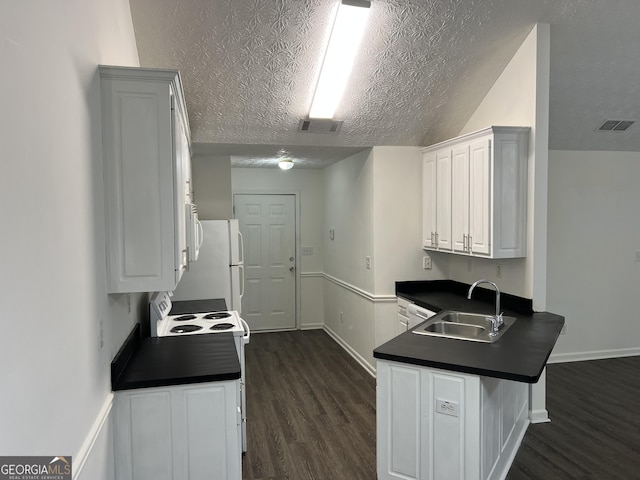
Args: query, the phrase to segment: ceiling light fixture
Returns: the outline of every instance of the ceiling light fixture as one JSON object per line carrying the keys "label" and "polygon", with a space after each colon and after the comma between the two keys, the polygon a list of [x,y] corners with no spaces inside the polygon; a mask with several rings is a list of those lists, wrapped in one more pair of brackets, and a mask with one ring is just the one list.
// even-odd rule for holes
{"label": "ceiling light fixture", "polygon": [[292,159],[288,158],[284,158],[279,161],[278,165],[280,169],[284,170],[288,170],[292,168],[293,168],[294,164]]}
{"label": "ceiling light fixture", "polygon": [[370,7],[370,1],[358,0],[341,0],[332,29],[328,46],[325,55],[309,115],[310,118],[332,118],[346,86],[347,80],[351,71],[359,45],[363,35]]}

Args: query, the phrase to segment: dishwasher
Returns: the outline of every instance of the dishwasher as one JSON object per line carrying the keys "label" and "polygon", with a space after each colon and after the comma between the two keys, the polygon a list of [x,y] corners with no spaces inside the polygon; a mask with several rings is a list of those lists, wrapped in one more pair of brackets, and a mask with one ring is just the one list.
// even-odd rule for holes
{"label": "dishwasher", "polygon": [[409,303],[407,307],[408,321],[408,330],[436,315],[436,313],[428,309],[419,306],[413,303]]}

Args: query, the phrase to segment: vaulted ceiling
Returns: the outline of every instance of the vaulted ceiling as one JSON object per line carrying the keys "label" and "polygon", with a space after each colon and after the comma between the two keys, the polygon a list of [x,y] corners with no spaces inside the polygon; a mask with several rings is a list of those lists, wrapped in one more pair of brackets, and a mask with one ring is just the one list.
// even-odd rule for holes
{"label": "vaulted ceiling", "polygon": [[298,121],[307,116],[336,0],[130,0],[141,66],[179,68],[183,78],[195,151],[233,156],[235,165],[264,165],[268,157],[281,149],[305,159],[308,166],[322,166],[374,145],[425,145],[457,135],[536,22],[551,23],[550,149],[640,151],[640,126],[637,122],[626,133],[603,133],[594,131],[607,118],[640,120],[640,1],[629,0],[373,0],[365,38],[346,91],[335,117],[345,121],[338,135],[298,133]]}

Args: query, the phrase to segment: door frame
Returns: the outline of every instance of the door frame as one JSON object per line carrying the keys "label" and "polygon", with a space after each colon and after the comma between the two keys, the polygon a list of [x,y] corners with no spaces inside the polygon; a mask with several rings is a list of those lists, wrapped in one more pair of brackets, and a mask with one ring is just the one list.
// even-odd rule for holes
{"label": "door frame", "polygon": [[294,215],[295,265],[294,286],[295,290],[294,294],[295,302],[294,310],[295,322],[295,330],[301,330],[301,304],[300,300],[301,292],[301,284],[300,269],[301,261],[300,256],[301,252],[300,231],[300,202],[301,190],[274,190],[252,189],[238,189],[232,191],[232,205],[233,219],[237,218],[235,210],[235,195],[294,195],[294,206],[295,210]]}

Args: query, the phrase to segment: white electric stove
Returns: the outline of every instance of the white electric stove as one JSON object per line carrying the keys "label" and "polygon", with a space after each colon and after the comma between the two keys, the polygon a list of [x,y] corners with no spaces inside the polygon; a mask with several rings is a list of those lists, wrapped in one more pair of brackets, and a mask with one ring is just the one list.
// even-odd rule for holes
{"label": "white electric stove", "polygon": [[169,315],[172,305],[170,292],[156,292],[151,297],[149,305],[150,328],[151,336],[156,337],[161,337],[203,334],[212,334],[228,332],[233,333],[235,344],[241,367],[240,393],[241,397],[242,421],[242,449],[245,453],[247,448],[246,435],[246,403],[244,346],[250,342],[250,330],[248,325],[239,315],[237,311],[221,311],[190,313],[175,315]]}

